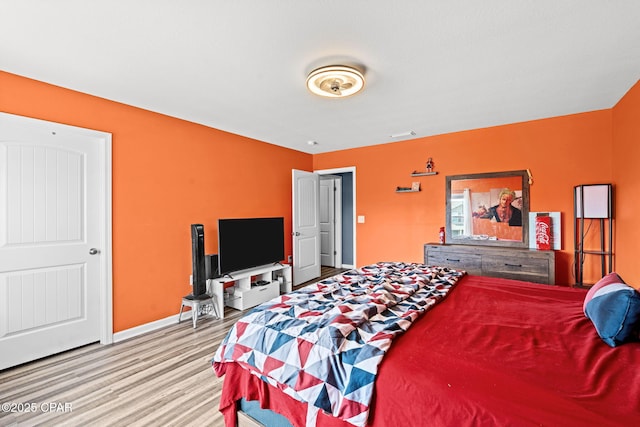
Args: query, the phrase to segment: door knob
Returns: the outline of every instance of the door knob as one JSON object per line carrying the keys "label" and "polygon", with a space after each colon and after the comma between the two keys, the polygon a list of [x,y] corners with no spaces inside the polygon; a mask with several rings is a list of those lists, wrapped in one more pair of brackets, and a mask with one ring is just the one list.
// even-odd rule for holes
{"label": "door knob", "polygon": [[99,250],[95,248],[91,248],[89,251],[90,256],[91,255],[95,255],[99,253]]}

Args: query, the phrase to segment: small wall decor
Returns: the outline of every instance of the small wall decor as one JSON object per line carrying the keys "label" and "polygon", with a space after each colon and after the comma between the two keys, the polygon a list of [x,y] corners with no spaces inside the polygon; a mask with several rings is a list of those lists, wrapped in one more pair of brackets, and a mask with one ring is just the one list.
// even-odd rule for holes
{"label": "small wall decor", "polygon": [[427,162],[426,165],[426,170],[428,173],[433,172],[433,170],[434,166],[433,161],[431,157],[429,157]]}
{"label": "small wall decor", "polygon": [[420,182],[412,182],[412,183],[411,187],[402,187],[400,186],[396,187],[396,192],[417,192],[421,191],[420,186]]}
{"label": "small wall decor", "polygon": [[434,165],[433,158],[429,157],[426,163],[426,170],[425,172],[413,171],[411,175],[414,176],[420,176],[435,175],[438,173],[434,171]]}

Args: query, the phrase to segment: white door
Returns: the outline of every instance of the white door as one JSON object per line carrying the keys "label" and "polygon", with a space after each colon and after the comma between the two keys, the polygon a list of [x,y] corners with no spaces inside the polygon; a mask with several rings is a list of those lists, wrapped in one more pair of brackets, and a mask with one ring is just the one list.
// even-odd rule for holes
{"label": "white door", "polygon": [[323,266],[335,267],[335,188],[333,179],[320,179],[320,201],[319,206],[320,212],[320,216],[321,264]]}
{"label": "white door", "polygon": [[319,214],[319,175],[312,173],[293,169],[293,183],[292,187],[293,211],[292,220],[293,242],[293,286],[297,285],[320,276],[320,237]]}
{"label": "white door", "polygon": [[327,177],[321,176],[320,183],[320,224],[321,246],[321,266],[342,268],[342,205],[341,201],[342,197],[342,182],[340,177]]}
{"label": "white door", "polygon": [[106,248],[105,242],[104,215],[105,138],[110,142],[110,134],[5,114],[0,116],[0,370],[12,366],[100,340],[104,337],[101,321],[106,312],[101,304],[107,272],[101,259]]}

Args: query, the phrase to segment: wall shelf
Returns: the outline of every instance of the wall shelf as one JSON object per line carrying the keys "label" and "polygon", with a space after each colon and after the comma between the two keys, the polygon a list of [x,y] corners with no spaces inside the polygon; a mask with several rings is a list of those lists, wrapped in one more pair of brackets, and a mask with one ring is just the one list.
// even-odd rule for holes
{"label": "wall shelf", "polygon": [[439,173],[437,172],[419,172],[415,171],[411,173],[411,176],[415,177],[422,176],[429,176],[436,175]]}
{"label": "wall shelf", "polygon": [[396,192],[399,193],[405,193],[418,192],[422,190],[405,189],[396,189]]}

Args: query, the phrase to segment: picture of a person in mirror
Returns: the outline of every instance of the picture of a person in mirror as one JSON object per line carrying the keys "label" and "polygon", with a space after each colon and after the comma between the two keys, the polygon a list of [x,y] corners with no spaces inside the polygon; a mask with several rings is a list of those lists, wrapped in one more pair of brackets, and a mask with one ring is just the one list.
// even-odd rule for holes
{"label": "picture of a person in mirror", "polygon": [[513,206],[512,203],[516,196],[514,191],[513,191],[508,188],[504,188],[499,194],[499,202],[497,205],[490,207],[487,213],[482,218],[494,219],[498,222],[505,222],[512,226],[522,226],[522,215],[521,210]]}

